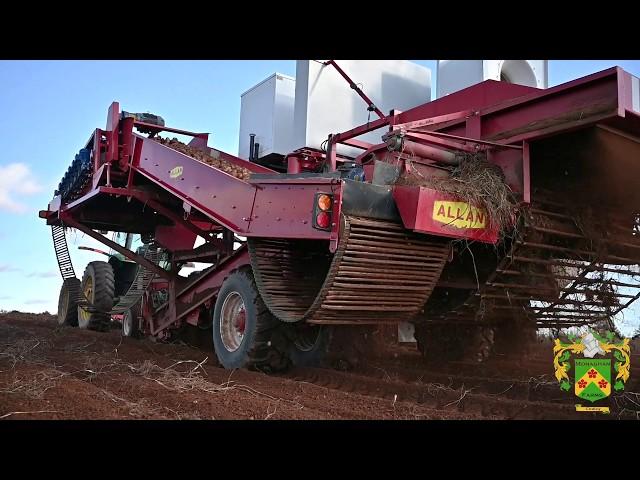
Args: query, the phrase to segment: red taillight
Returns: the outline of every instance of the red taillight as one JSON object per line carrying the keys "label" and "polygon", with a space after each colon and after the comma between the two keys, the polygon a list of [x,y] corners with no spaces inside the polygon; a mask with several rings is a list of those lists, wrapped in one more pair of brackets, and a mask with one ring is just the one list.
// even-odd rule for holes
{"label": "red taillight", "polygon": [[332,194],[319,192],[315,194],[314,202],[313,217],[314,218],[313,225],[314,228],[327,231],[331,230],[333,219],[334,207],[334,198]]}
{"label": "red taillight", "polygon": [[330,214],[326,212],[320,212],[316,217],[316,223],[318,227],[325,229],[329,228],[330,224],[331,218]]}

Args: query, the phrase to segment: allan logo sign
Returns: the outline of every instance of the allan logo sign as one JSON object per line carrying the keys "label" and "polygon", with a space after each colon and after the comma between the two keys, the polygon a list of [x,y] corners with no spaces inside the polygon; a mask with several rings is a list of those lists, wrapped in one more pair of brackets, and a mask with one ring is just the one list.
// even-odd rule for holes
{"label": "allan logo sign", "polygon": [[486,228],[486,223],[487,215],[484,210],[473,206],[465,202],[447,201],[442,201],[438,200],[434,202],[433,213],[433,219],[438,222],[458,228],[463,229],[481,229]]}

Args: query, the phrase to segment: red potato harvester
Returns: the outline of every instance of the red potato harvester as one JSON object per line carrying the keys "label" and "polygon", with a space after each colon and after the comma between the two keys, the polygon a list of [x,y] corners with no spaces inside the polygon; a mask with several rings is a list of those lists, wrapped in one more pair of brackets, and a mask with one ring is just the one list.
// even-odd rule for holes
{"label": "red potato harvester", "polygon": [[[327,62],[343,75],[378,118],[349,131],[329,135],[323,150],[301,149],[283,157],[281,172],[207,146],[208,135],[167,127],[160,116],[121,112],[117,102],[109,107],[106,129],[95,129],[69,169],[48,208],[39,214],[51,227],[62,278],[58,322],[98,330],[113,318],[121,318],[125,335],[145,335],[166,339],[183,324],[212,327],[215,350],[224,368],[278,368],[317,361],[331,331],[345,326],[414,323],[417,345],[425,357],[457,357],[479,338],[512,341],[543,327],[554,328],[607,323],[640,295],[637,281],[640,246],[637,232],[640,197],[637,180],[640,169],[640,122],[637,78],[616,67],[545,90],[489,80],[403,112],[382,113],[334,62]],[[75,276],[66,241],[65,228],[77,229],[123,255],[89,263],[81,280]],[[486,186],[478,172],[493,172],[508,194],[507,208],[483,194]],[[186,262],[206,262],[211,266],[186,278],[177,273]],[[363,142],[356,137],[384,126],[388,129],[377,145]],[[363,150],[355,159],[337,154],[338,144]],[[158,136],[164,132],[193,137],[188,145]],[[118,243],[100,234],[105,231],[124,232],[129,240]],[[142,240],[137,248],[130,247],[133,234]],[[204,244],[194,249],[196,237],[204,238]]]}

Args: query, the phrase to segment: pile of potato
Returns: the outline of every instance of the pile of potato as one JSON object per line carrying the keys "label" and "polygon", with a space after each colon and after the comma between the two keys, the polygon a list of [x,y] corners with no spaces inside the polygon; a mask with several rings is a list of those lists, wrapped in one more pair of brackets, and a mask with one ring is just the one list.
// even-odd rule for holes
{"label": "pile of potato", "polygon": [[214,158],[203,151],[199,149],[191,147],[181,142],[176,138],[170,139],[157,136],[152,139],[166,146],[189,156],[203,163],[205,163],[223,171],[241,180],[249,180],[251,171],[245,168],[223,160]]}

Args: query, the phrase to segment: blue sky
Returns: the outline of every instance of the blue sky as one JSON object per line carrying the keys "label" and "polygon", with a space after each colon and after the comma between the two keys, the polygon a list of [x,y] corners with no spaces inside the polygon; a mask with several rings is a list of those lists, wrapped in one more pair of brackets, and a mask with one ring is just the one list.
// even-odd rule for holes
{"label": "blue sky", "polygon": [[[125,110],[135,112],[152,112],[163,116],[168,125],[187,130],[211,132],[210,145],[233,154],[237,153],[241,93],[276,71],[295,77],[295,60],[273,61],[0,61],[0,309],[41,312],[47,310],[55,313],[61,280],[52,247],[50,229],[37,215],[38,210],[45,208],[63,174],[79,149],[84,146],[94,128],[105,126],[107,109],[112,101],[118,101]],[[617,65],[640,77],[640,61],[600,60],[596,61],[549,61],[549,82],[552,86]],[[94,245],[93,241],[79,234],[71,238],[72,256],[79,278],[88,261],[105,258],[101,255],[77,251],[77,245]],[[413,60],[431,69],[435,94],[436,60]]]}

